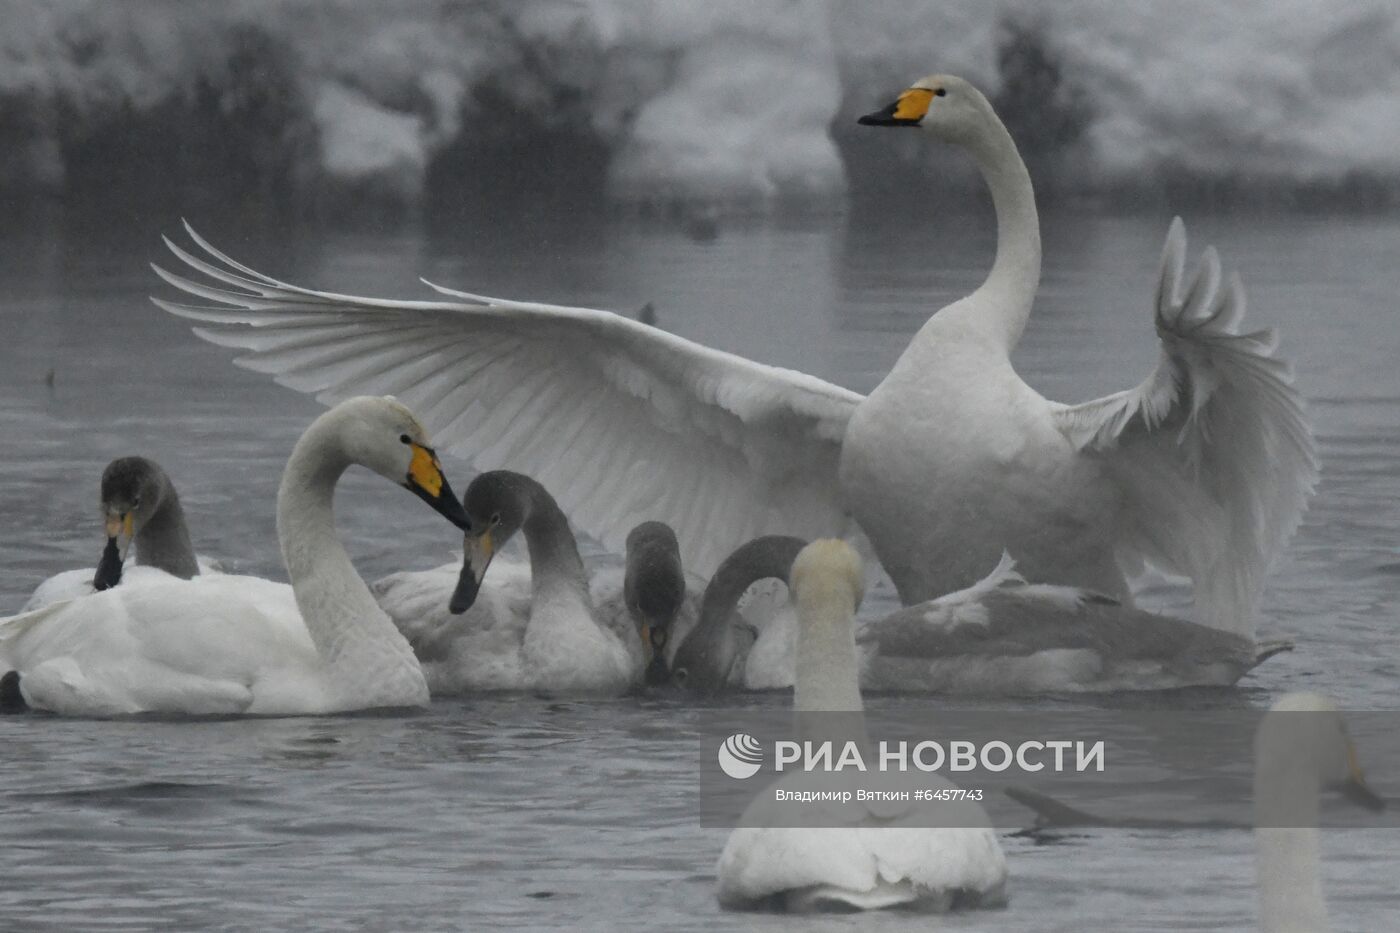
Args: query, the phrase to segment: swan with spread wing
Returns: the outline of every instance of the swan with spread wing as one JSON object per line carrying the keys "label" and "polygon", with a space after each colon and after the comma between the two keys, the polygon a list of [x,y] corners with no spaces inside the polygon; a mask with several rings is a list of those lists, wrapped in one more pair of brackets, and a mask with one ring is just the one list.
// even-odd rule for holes
{"label": "swan with spread wing", "polygon": [[865,125],[919,128],[970,153],[990,187],[998,224],[997,258],[982,287],[931,316],[872,395],[864,397],[811,376],[722,353],[609,312],[492,298],[434,286],[447,300],[411,301],[355,297],[290,285],[241,265],[189,230],[204,258],[170,243],[171,251],[204,281],[156,270],[171,285],[213,304],[156,303],[195,322],[200,337],[246,351],[238,362],[329,403],[362,392],[391,392],[419,410],[445,446],[483,470],[509,466],[546,483],[575,524],[616,551],[639,519],[661,517],[676,529],[687,568],[708,576],[736,543],[774,532],[810,538],[862,530],[908,605],[970,586],[1006,551],[1016,554],[1024,577],[1129,598],[1127,578],[1146,562],[1193,580],[1198,621],[1249,637],[1264,572],[1297,525],[1316,476],[1312,437],[1290,374],[1269,332],[1241,332],[1244,293],[1236,276],[1224,283],[1212,249],[1189,280],[1184,274],[1185,236],[1179,220],[1171,225],[1155,296],[1155,324],[1162,351],[1156,370],[1136,388],[1073,407],[1046,400],[1020,378],[1009,362],[1037,292],[1042,252],[1032,184],[1010,136],[984,96],[964,80],[937,74],[915,83],[887,108],[860,119]]}

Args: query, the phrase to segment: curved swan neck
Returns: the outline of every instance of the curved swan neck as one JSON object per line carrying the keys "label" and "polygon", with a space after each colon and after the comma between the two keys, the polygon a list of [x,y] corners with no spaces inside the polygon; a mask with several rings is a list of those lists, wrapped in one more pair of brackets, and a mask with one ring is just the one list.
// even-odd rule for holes
{"label": "curved swan neck", "polygon": [[1329,928],[1319,874],[1320,859],[1317,826],[1320,788],[1318,778],[1304,769],[1260,767],[1255,777],[1255,814],[1260,928],[1263,933],[1325,933]]}
{"label": "curved swan neck", "polygon": [[766,536],[749,542],[732,553],[718,568],[704,591],[699,616],[694,631],[698,632],[722,625],[727,625],[741,598],[752,584],[762,579],[775,578],[786,580],[794,559],[806,543],[800,538],[781,536]]}
{"label": "curved swan neck", "polygon": [[160,505],[137,533],[134,540],[138,564],[156,567],[183,579],[189,579],[199,574],[199,569],[179,498],[173,486],[166,480],[161,493]]}
{"label": "curved swan neck", "polygon": [[565,586],[582,593],[586,599],[589,592],[587,575],[576,542],[565,515],[545,488],[531,478],[519,475],[517,479],[520,494],[525,501],[525,518],[522,526],[531,564],[532,596],[546,596],[554,587]]}
{"label": "curved swan neck", "polygon": [[339,411],[334,409],[318,418],[296,444],[283,475],[277,499],[277,528],[282,552],[302,619],[334,683],[339,674],[345,681],[336,685],[356,707],[425,704],[427,689],[410,646],[382,611],[352,563],[336,532],[332,507],[336,482],[352,461],[341,441]]}
{"label": "curved swan neck", "polygon": [[974,302],[978,323],[992,327],[995,334],[1009,349],[1015,345],[1025,327],[1038,286],[1041,267],[1041,240],[1033,187],[1027,170],[1008,131],[989,107],[987,130],[966,144],[989,187],[995,211],[998,231],[996,257],[988,277],[973,296],[982,300]]}

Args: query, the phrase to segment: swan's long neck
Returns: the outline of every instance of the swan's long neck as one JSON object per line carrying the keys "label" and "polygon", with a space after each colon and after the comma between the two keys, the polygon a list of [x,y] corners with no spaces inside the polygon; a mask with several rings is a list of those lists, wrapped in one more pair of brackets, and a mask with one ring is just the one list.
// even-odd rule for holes
{"label": "swan's long neck", "polygon": [[758,580],[777,578],[786,580],[794,559],[807,542],[799,538],[782,536],[767,536],[748,543],[731,554],[719,567],[705,589],[698,619],[693,631],[702,632],[728,625],[740,599],[750,586]]}
{"label": "swan's long neck", "polygon": [[864,710],[859,688],[857,656],[849,595],[842,593],[834,586],[811,587],[798,598],[799,621],[795,678],[794,708],[798,713],[821,711],[858,713]]}
{"label": "swan's long neck", "polygon": [[541,485],[525,477],[519,477],[522,484],[520,493],[528,501],[526,518],[522,526],[531,564],[532,592],[532,606],[563,593],[581,598],[591,607],[587,575],[576,542],[564,514],[555,501]]}
{"label": "swan's long neck", "polygon": [[199,574],[199,569],[179,498],[173,487],[167,483],[161,494],[160,505],[134,537],[138,564],[156,567],[184,579],[189,579]]}
{"label": "swan's long neck", "polygon": [[419,705],[427,703],[426,683],[410,646],[378,606],[341,543],[334,524],[333,501],[336,482],[352,461],[340,442],[333,411],[316,420],[297,443],[285,469],[277,500],[277,527],[282,553],[303,621],[325,665],[333,696],[328,698],[331,709],[341,700],[354,708]]}
{"label": "swan's long neck", "polygon": [[1255,777],[1255,813],[1260,929],[1265,933],[1322,933],[1329,929],[1319,873],[1319,843],[1317,829],[1320,787],[1316,776],[1303,769],[1260,767]]}
{"label": "swan's long neck", "polygon": [[986,131],[967,144],[990,190],[997,221],[997,252],[991,272],[970,303],[971,324],[990,330],[992,336],[1010,349],[1015,346],[1026,324],[1038,286],[1041,266],[1041,240],[1033,187],[1027,170],[1009,133],[999,119],[989,112],[990,120]]}
{"label": "swan's long neck", "polygon": [[860,691],[851,597],[839,584],[824,581],[808,587],[797,597],[798,629],[794,689],[795,730],[802,741],[819,743],[829,741],[840,747],[852,740],[862,749],[869,749]]}

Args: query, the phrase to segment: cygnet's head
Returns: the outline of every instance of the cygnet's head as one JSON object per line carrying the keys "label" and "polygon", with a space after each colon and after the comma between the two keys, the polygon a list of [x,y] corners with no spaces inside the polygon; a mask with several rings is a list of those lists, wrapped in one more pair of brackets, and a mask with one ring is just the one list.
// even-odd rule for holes
{"label": "cygnet's head", "polygon": [[1349,802],[1377,811],[1385,809],[1385,802],[1369,788],[1341,713],[1329,698],[1313,693],[1292,693],[1280,699],[1265,716],[1257,730],[1255,740],[1256,767],[1262,775],[1288,774],[1316,778],[1320,789],[1339,791]]}
{"label": "cygnet's head", "polygon": [[344,454],[351,460],[412,491],[439,513],[459,527],[466,527],[467,519],[442,470],[441,464],[425,430],[408,408],[392,397],[360,396],[339,403],[318,419],[318,424],[329,426],[335,431]]}
{"label": "cygnet's head", "polygon": [[171,488],[167,476],[157,464],[147,458],[133,456],[115,459],[108,464],[101,477],[101,506],[107,537],[117,541],[124,555],[132,540],[160,508]]}
{"label": "cygnet's head", "polygon": [[[820,605],[838,607],[853,617],[863,599],[864,591],[864,575],[862,560],[850,545],[840,539],[819,539],[809,544],[799,552],[792,565],[789,578],[789,588],[799,608],[815,607]],[[804,621],[808,616],[806,612],[798,614]]]}
{"label": "cygnet's head", "polygon": [[950,75],[931,75],[918,80],[883,109],[860,117],[858,123],[869,126],[921,128],[940,140],[965,145],[979,137],[999,122],[991,105],[984,95],[966,80]]}
{"label": "cygnet's head", "polygon": [[465,529],[464,548],[464,563],[457,586],[449,602],[449,611],[459,615],[473,605],[487,569],[496,552],[516,534],[529,518],[532,502],[532,488],[538,484],[521,474],[506,470],[495,470],[482,473],[473,479],[464,493],[462,504],[468,523]]}
{"label": "cygnet's head", "polygon": [[663,522],[649,521],[635,526],[627,537],[624,597],[629,613],[637,626],[648,658],[645,681],[649,686],[666,682],[670,675],[665,659],[665,650],[672,626],[685,598],[686,585],[677,538],[672,528]]}

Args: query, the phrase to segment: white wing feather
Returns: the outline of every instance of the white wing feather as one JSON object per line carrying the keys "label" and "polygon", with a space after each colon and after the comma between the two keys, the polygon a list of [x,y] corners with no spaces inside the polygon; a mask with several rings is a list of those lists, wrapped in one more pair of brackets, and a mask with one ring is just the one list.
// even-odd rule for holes
{"label": "white wing feather", "polygon": [[607,311],[496,299],[432,286],[453,301],[400,301],[349,296],[291,286],[239,264],[205,242],[187,224],[185,229],[209,259],[197,258],[166,239],[173,254],[213,283],[188,279],[154,267],[166,283],[216,304],[199,306],[154,299],[160,307],[196,322],[195,333],[211,342],[250,351],[236,362],[329,404],[359,394],[395,394],[418,414],[442,446],[483,470],[509,466],[543,482],[579,527],[619,553],[628,530],[644,519],[664,519],[676,529],[686,567],[707,576],[735,545],[759,535],[780,533],[811,537],[845,534],[850,524],[838,502],[837,462],[846,424],[861,396],[805,374],[763,365],[700,345]]}
{"label": "white wing feather", "polygon": [[1252,637],[1256,601],[1271,561],[1297,527],[1317,476],[1314,441],[1287,363],[1275,356],[1276,338],[1272,331],[1239,332],[1245,309],[1244,289],[1235,273],[1222,291],[1220,264],[1214,249],[1208,247],[1190,284],[1183,289],[1186,235],[1179,217],[1173,221],[1164,250],[1154,319],[1162,347],[1157,369],[1139,387],[1076,406],[1060,406],[1056,412],[1058,427],[1078,448],[1102,461],[1125,497],[1117,536],[1120,554],[1129,568],[1144,560],[1193,579],[1198,622]]}

